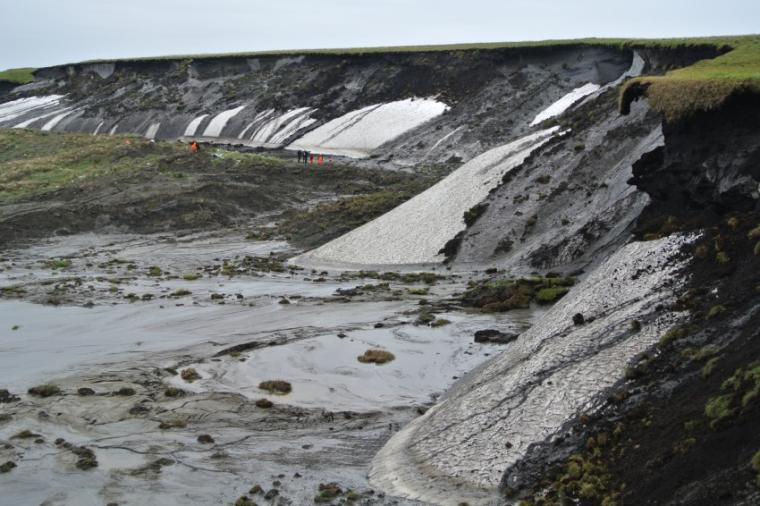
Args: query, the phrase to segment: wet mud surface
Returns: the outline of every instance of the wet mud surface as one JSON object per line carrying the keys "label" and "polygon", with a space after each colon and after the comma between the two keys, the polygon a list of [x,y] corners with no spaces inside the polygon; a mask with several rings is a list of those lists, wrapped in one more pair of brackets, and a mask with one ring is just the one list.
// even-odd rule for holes
{"label": "wet mud surface", "polygon": [[[4,252],[0,264],[1,368],[8,401],[0,404],[0,460],[17,466],[0,476],[4,491],[0,504],[147,504],[159,499],[162,504],[231,504],[244,495],[261,504],[311,504],[320,493],[324,502],[349,500],[356,504],[413,504],[417,502],[388,498],[368,484],[366,477],[371,459],[394,433],[427,410],[448,387],[507,346],[474,343],[474,332],[488,327],[515,334],[529,327],[537,313],[527,310],[501,316],[471,313],[458,306],[454,295],[463,291],[470,276],[442,270],[436,276],[390,275],[358,273],[353,271],[316,271],[283,261],[294,253],[286,242],[247,240],[238,233],[223,231],[180,236],[169,234],[78,235],[44,240]],[[369,349],[388,350],[396,358],[387,364],[362,363],[356,358]],[[261,381],[286,380],[292,390],[286,396],[260,389]],[[51,385],[44,397],[27,393],[29,387]],[[334,491],[325,484],[338,483],[341,493],[329,498]]]}

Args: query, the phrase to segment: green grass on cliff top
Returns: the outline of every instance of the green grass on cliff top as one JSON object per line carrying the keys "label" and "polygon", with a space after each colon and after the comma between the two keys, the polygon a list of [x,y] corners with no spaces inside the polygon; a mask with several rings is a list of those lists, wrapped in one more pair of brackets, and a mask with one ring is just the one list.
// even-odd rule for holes
{"label": "green grass on cliff top", "polygon": [[[628,81],[621,95],[622,102],[646,94],[653,107],[672,119],[699,110],[707,110],[717,107],[731,94],[741,91],[760,92],[760,35],[685,38],[653,39],[597,38],[533,41],[387,47],[265,51],[259,52],[151,57],[117,60],[94,60],[81,62],[87,64],[120,61],[126,62],[231,58],[300,55],[359,55],[379,53],[401,53],[447,51],[471,51],[496,49],[573,46],[582,45],[615,47],[620,49],[653,48],[670,48],[708,46],[729,49],[726,53],[714,59],[700,61],[690,66],[668,72],[663,76],[644,76]],[[21,83],[30,81],[32,69],[14,69],[0,73],[0,80],[9,80]]]}
{"label": "green grass on cliff top", "polygon": [[0,72],[0,81],[5,81],[20,85],[29,83],[33,81],[34,77],[33,72],[37,69],[31,68],[19,68],[15,69],[11,69]]}

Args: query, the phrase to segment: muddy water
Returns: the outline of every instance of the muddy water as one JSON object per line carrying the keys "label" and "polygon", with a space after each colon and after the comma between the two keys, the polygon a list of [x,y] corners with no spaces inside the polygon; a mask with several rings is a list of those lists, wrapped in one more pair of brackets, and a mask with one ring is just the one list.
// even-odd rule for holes
{"label": "muddy water", "polygon": [[[207,273],[208,264],[290,251],[286,243],[250,242],[227,232],[200,236],[73,236],[2,253],[0,288],[16,287],[0,299],[0,386],[20,395],[21,401],[1,405],[0,438],[0,462],[13,461],[18,467],[0,477],[0,504],[230,504],[259,483],[276,504],[312,504],[320,483],[334,481],[359,494],[358,504],[418,504],[389,498],[371,489],[366,479],[369,462],[390,436],[419,415],[453,384],[491,356],[511,348],[476,344],[472,337],[475,330],[492,327],[517,333],[529,327],[535,314],[528,312],[499,317],[466,313],[442,303],[435,314],[452,322],[439,328],[414,324],[423,297],[434,304],[463,289],[468,277],[452,277],[431,286],[425,296],[411,295],[410,286],[391,284],[389,289],[359,297],[334,297],[335,291],[377,281],[341,278],[338,272],[285,271],[248,273],[231,277]],[[90,471],[76,468],[77,456],[55,441],[59,438],[94,450],[99,465]],[[397,359],[381,366],[359,363],[356,357],[371,348],[388,349]],[[260,381],[283,378],[292,384],[293,392],[285,396],[268,395],[257,387]],[[45,382],[60,386],[63,395],[42,399],[23,394],[29,386]],[[203,378],[190,384],[172,372],[192,365]],[[64,258],[72,262],[68,268],[51,269],[47,261]],[[166,387],[175,385],[186,393],[180,397],[167,397]],[[63,301],[60,305],[39,304],[53,292]],[[29,440],[12,437],[24,429],[40,435]],[[275,404],[271,409],[257,407],[255,401],[266,397]],[[159,266],[165,275],[153,277],[146,274],[151,266]],[[191,282],[175,275],[199,272],[200,278]],[[243,344],[250,349],[230,354],[223,350]],[[81,387],[92,388],[95,396],[76,395]],[[201,433],[214,437],[209,445],[196,440]],[[134,395],[113,395],[124,386],[134,390]],[[170,296],[179,289],[192,293],[179,297]]]}

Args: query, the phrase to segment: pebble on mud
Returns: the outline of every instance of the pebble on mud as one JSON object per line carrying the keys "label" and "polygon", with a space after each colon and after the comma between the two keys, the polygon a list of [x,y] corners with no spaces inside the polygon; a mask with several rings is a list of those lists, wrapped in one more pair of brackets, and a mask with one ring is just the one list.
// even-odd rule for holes
{"label": "pebble on mud", "polygon": [[118,396],[132,396],[136,393],[134,389],[129,387],[124,387],[114,392],[113,391],[113,395]]}
{"label": "pebble on mud", "polygon": [[506,344],[510,343],[518,338],[518,334],[506,333],[493,329],[477,330],[474,335],[474,341],[477,343]]}
{"label": "pebble on mud", "polygon": [[77,390],[78,395],[81,396],[91,396],[95,395],[95,391],[93,389],[86,387],[82,387]]}
{"label": "pebble on mud", "polygon": [[215,441],[213,437],[211,435],[207,434],[202,434],[197,437],[197,441],[202,444],[213,444]]}
{"label": "pebble on mud", "polygon": [[576,313],[572,318],[574,325],[579,326],[579,325],[583,325],[585,323],[585,319],[584,316],[580,313]]}
{"label": "pebble on mud", "polygon": [[19,397],[15,395],[10,393],[8,390],[4,389],[0,389],[0,404],[5,403],[10,403],[19,401],[20,399]]}
{"label": "pebble on mud", "polygon": [[193,368],[186,368],[181,371],[181,377],[184,381],[189,382],[196,380],[202,379],[199,373]]}

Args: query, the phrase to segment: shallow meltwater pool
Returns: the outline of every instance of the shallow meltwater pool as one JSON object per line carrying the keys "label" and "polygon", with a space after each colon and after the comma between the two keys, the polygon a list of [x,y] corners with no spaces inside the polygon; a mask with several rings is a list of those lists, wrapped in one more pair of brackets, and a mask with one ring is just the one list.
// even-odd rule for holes
{"label": "shallow meltwater pool", "polygon": [[[445,315],[453,323],[439,328],[406,324],[390,328],[370,328],[349,332],[342,339],[335,332],[278,346],[269,347],[250,352],[244,357],[227,357],[221,361],[200,363],[192,366],[204,378],[189,384],[178,377],[172,381],[174,385],[197,393],[214,391],[237,392],[251,398],[268,398],[273,401],[306,407],[339,410],[369,411],[385,408],[420,405],[433,401],[454,382],[495,354],[506,351],[508,347],[474,343],[473,335],[476,330],[495,326],[504,331],[519,332],[529,324],[530,312],[524,310],[505,317],[452,313]],[[258,387],[261,382],[276,379],[287,381],[292,385],[292,392],[286,395],[269,395]],[[361,363],[357,358],[371,348],[391,352],[395,358],[386,364]]]}

